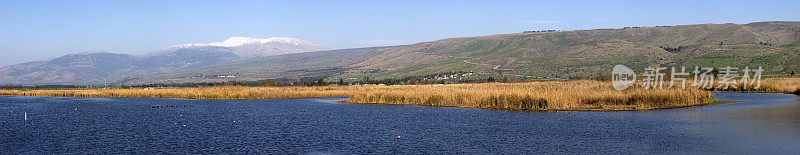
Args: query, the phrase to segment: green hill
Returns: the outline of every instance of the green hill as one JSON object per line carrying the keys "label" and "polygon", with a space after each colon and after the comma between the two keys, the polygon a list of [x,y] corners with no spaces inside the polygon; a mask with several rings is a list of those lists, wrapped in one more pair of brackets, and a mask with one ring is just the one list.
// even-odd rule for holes
{"label": "green hill", "polygon": [[[792,71],[800,71],[800,22],[757,22],[746,24],[709,24],[609,29],[503,34],[477,37],[453,38],[398,47],[354,49],[285,55],[251,59],[196,69],[164,74],[155,74],[129,78],[121,82],[140,83],[157,83],[238,80],[252,80],[270,78],[326,78],[330,80],[359,78],[365,76],[375,79],[399,79],[411,77],[442,77],[468,79],[509,76],[521,79],[583,77],[605,76],[615,64],[623,64],[639,72],[648,66],[680,67],[685,65],[688,70],[696,66],[721,68],[727,66],[742,68],[746,66],[754,67],[763,66],[766,74],[787,74]],[[235,75],[235,78],[206,78],[220,75]]]}
{"label": "green hill", "polygon": [[554,32],[504,34],[480,37],[456,38],[415,44],[381,54],[356,65],[361,69],[380,71],[370,75],[379,79],[412,76],[420,76],[458,71],[503,75],[512,75],[528,78],[540,77],[557,78],[566,78],[572,76],[580,76],[587,77],[603,75],[617,64],[623,64],[635,69],[641,70],[647,66],[683,66],[726,67],[763,66],[768,74],[781,74],[800,69],[800,50],[797,45],[800,38],[800,22],[761,22],[741,25],[735,24],[710,24],[618,29],[606,29]]}
{"label": "green hill", "polygon": [[174,72],[155,74],[149,74],[138,76],[134,76],[121,79],[116,83],[138,84],[161,83],[209,82],[216,82],[236,80],[241,81],[252,81],[261,80],[269,78],[276,79],[280,78],[291,79],[314,79],[331,77],[333,75],[342,75],[356,71],[359,73],[368,71],[360,71],[360,69],[349,67],[355,64],[362,62],[369,58],[383,53],[400,46],[389,46],[387,47],[377,47],[310,52],[255,58],[214,65],[207,67],[185,70]]}

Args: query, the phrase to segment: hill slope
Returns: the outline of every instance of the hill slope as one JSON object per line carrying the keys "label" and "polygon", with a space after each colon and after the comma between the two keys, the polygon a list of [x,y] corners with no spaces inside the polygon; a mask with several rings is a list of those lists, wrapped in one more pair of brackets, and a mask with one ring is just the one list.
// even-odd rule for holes
{"label": "hill slope", "polygon": [[118,80],[117,83],[138,84],[163,83],[206,82],[220,82],[233,80],[246,81],[253,81],[271,78],[278,79],[276,78],[298,79],[309,78],[313,79],[330,77],[333,75],[346,75],[351,74],[358,75],[362,72],[369,72],[350,67],[352,66],[392,49],[398,48],[403,46],[388,46],[386,47],[377,47],[333,50],[290,54],[256,58],[218,64],[210,66],[167,73],[149,74],[129,77]]}
{"label": "hill slope", "polygon": [[[275,56],[249,60],[172,73],[148,75],[137,79],[149,79],[129,81],[134,83],[242,80],[252,80],[270,78],[316,78],[323,77],[329,80],[360,78],[366,76],[376,79],[397,79],[420,76],[425,77],[471,73],[471,77],[460,77],[465,79],[476,78],[511,76],[520,79],[584,77],[605,76],[615,64],[623,64],[641,72],[646,66],[687,67],[689,73],[694,66],[719,68],[729,66],[742,68],[746,66],[753,67],[763,66],[766,74],[783,74],[800,69],[800,22],[758,22],[746,24],[708,24],[631,28],[505,34],[477,37],[455,38],[419,43],[401,47],[384,49],[380,52],[368,53],[342,53],[328,52],[306,53],[302,56],[298,55]],[[187,79],[187,77],[203,78],[218,75],[235,75],[242,78],[233,78]],[[265,68],[260,66],[283,66],[288,68]],[[343,55],[357,55],[355,58]],[[336,59],[324,59],[331,56]],[[330,54],[341,54],[336,57]]]}
{"label": "hill slope", "polygon": [[191,44],[174,46],[140,56],[99,52],[93,52],[77,54],[72,54],[53,59],[24,63],[0,68],[0,84],[61,84],[88,85],[113,83],[109,80],[135,75],[168,72],[184,69],[196,68],[220,63],[257,57],[325,50],[330,48],[318,46],[306,41],[292,38],[276,37],[265,39],[238,37],[233,37],[223,42],[217,42],[205,44]]}
{"label": "hill slope", "polygon": [[383,53],[353,66],[362,70],[375,70],[379,72],[365,74],[380,79],[441,74],[459,71],[495,75],[509,75],[524,78],[546,77],[551,78],[566,78],[572,76],[588,77],[606,75],[615,64],[623,64],[641,72],[647,66],[685,67],[692,70],[693,66],[712,67],[752,67],[763,66],[767,74],[785,74],[792,70],[800,70],[800,49],[798,45],[800,41],[800,22],[759,22],[747,24],[709,24],[617,29],[606,29],[571,31],[506,34],[479,37],[455,38],[415,44]]}
{"label": "hill slope", "polygon": [[[150,62],[132,61],[133,66],[146,64],[155,65],[147,68],[160,68],[155,71],[143,69],[109,69],[109,77],[98,79],[116,84],[178,83],[189,82],[215,82],[235,80],[246,81],[281,78],[294,79],[325,78],[331,81],[341,79],[357,79],[366,76],[376,80],[415,77],[455,77],[461,80],[508,76],[522,79],[584,77],[607,76],[614,65],[623,64],[641,73],[646,66],[684,67],[691,71],[696,66],[721,68],[728,66],[741,68],[762,66],[767,74],[787,74],[792,71],[800,72],[800,22],[757,22],[746,24],[708,24],[612,29],[504,34],[475,37],[453,38],[404,46],[337,50],[256,57],[242,60],[241,54],[246,52],[223,52],[229,55],[217,55],[218,59],[198,61],[197,65],[168,59],[154,59]],[[234,42],[198,44],[180,46],[189,52],[175,56],[186,56],[195,51],[232,51],[227,45],[238,45]],[[55,72],[36,72],[37,76],[59,74]],[[143,73],[138,75],[120,76],[130,72]],[[127,65],[128,61],[120,61],[122,65]]]}

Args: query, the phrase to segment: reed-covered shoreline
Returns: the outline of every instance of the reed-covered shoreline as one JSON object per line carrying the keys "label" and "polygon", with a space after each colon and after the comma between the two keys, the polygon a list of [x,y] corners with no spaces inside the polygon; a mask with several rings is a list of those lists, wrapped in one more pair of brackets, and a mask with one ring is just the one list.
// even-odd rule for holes
{"label": "reed-covered shoreline", "polygon": [[740,81],[736,88],[731,88],[724,90],[719,89],[715,89],[715,91],[740,92],[745,92],[768,93],[774,93],[793,94],[800,95],[800,78],[786,77],[780,78],[768,78],[760,80],[760,86],[756,89],[754,85],[755,83],[747,87],[744,87],[744,83]]}
{"label": "reed-covered shoreline", "polygon": [[623,91],[614,90],[608,82],[588,80],[578,80],[574,81],[539,82],[523,83],[490,83],[476,84],[405,86],[376,90],[357,94],[344,102],[353,103],[368,103],[454,107],[517,110],[645,110],[706,105],[715,103],[713,96],[708,92],[695,89],[646,90],[639,88],[634,88]]}
{"label": "reed-covered shoreline", "polygon": [[0,90],[0,95],[27,96],[74,97],[135,97],[201,99],[273,99],[296,98],[341,97],[350,97],[350,99],[342,102],[353,103],[411,105],[495,109],[510,110],[644,110],[698,106],[712,104],[716,101],[709,92],[695,89],[646,90],[641,88],[634,88],[623,91],[615,91],[609,82],[586,80],[575,80],[573,81],[564,81],[513,83],[442,84],[426,85],[373,85],[290,87],[254,87],[232,86],[181,88],[115,89],[42,90]]}

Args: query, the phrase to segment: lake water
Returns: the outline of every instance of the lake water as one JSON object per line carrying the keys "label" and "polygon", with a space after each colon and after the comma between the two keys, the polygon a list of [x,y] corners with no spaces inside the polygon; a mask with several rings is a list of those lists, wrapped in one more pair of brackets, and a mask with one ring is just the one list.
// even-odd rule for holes
{"label": "lake water", "polygon": [[447,153],[501,153],[506,154],[529,153],[723,153],[800,154],[800,104],[796,95],[771,94],[715,93],[717,99],[751,101],[738,103],[691,108],[649,111],[603,112],[533,112],[411,106],[346,104],[333,102],[344,98],[252,100],[200,100],[144,98],[81,98],[0,96],[0,154],[35,153],[232,153],[279,153],[323,154],[418,153],[432,154]]}

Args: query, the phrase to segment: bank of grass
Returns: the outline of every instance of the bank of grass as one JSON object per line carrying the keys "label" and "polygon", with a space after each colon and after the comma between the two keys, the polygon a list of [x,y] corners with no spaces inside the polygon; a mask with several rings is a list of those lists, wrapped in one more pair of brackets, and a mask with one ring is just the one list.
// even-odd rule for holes
{"label": "bank of grass", "polygon": [[646,90],[639,88],[634,88],[623,91],[617,91],[613,89],[610,83],[606,82],[587,80],[578,80],[576,81],[538,82],[524,83],[494,83],[472,84],[438,85],[416,85],[394,86],[356,94],[344,102],[358,103],[394,104],[475,108],[515,110],[643,110],[695,106],[711,104],[715,101],[712,95],[705,91],[693,89],[680,90],[676,89],[666,90]]}
{"label": "bank of grass", "polygon": [[761,87],[762,88],[756,89],[757,92],[780,93],[793,94],[800,95],[800,78],[769,78],[762,80]]}
{"label": "bank of grass", "polygon": [[745,92],[770,93],[776,93],[793,94],[800,95],[800,78],[783,77],[781,78],[766,78],[761,80],[759,88],[755,88],[756,83],[752,83],[746,87],[744,87],[744,82],[738,81],[736,88],[730,87],[727,89],[719,88],[715,88],[715,91]]}
{"label": "bank of grass", "polygon": [[344,97],[350,97],[350,100],[342,101],[349,103],[411,105],[452,107],[477,108],[513,110],[643,110],[695,106],[711,104],[715,101],[712,95],[708,92],[694,89],[678,90],[646,90],[639,88],[634,88],[623,91],[615,91],[609,82],[586,80],[576,80],[574,81],[564,81],[517,83],[448,84],[424,85],[365,85],[343,86],[291,87],[253,87],[231,86],[186,88],[132,89],[91,89],[69,90],[0,90],[0,95],[31,96],[76,97],[142,97],[165,98],[208,99],[270,99],[293,98]]}
{"label": "bank of grass", "polygon": [[370,89],[376,86],[365,86],[360,87],[352,86],[331,86],[309,87],[257,87],[235,86],[190,87],[188,88],[172,88],[174,87],[160,88],[132,89],[77,89],[55,90],[0,90],[0,95],[29,96],[69,97],[134,97],[157,98],[172,98],[195,99],[275,99],[298,98],[340,97],[346,97],[351,95],[356,91]]}

